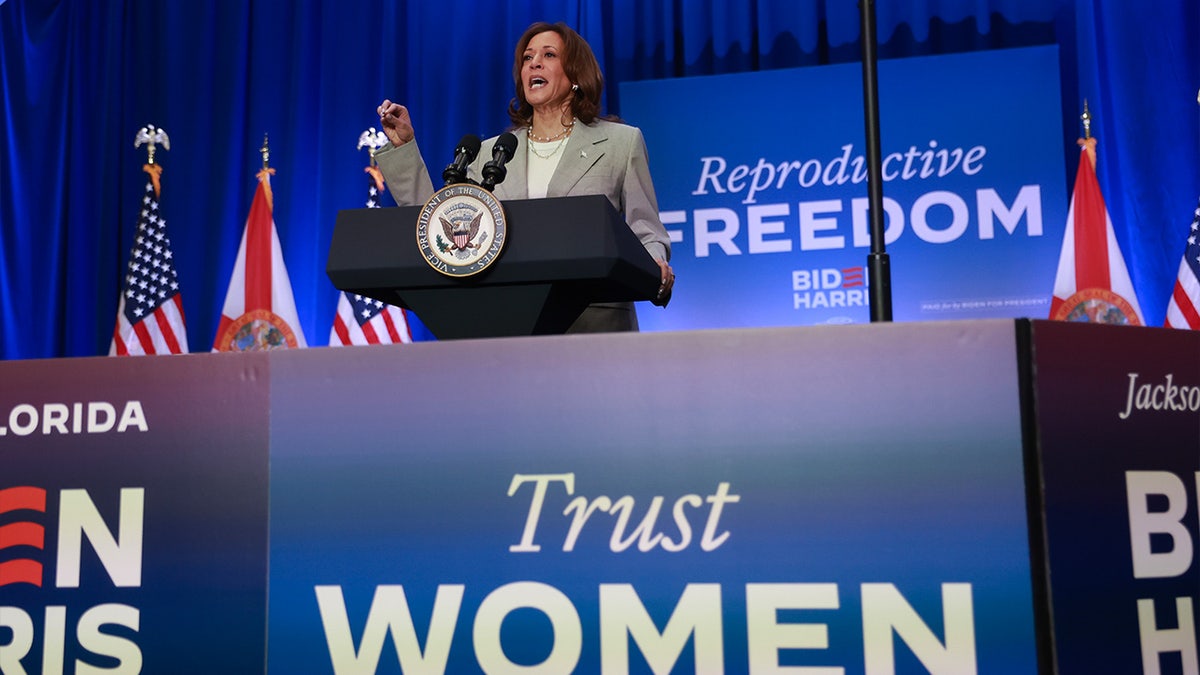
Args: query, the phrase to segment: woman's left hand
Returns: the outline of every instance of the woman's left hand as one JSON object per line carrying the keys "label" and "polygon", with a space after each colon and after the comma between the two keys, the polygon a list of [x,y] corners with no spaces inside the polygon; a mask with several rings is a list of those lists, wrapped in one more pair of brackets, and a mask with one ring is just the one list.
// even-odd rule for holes
{"label": "woman's left hand", "polygon": [[652,301],[654,305],[665,307],[670,301],[675,280],[675,275],[673,270],[667,262],[663,260],[656,260],[660,268],[660,286],[656,298]]}

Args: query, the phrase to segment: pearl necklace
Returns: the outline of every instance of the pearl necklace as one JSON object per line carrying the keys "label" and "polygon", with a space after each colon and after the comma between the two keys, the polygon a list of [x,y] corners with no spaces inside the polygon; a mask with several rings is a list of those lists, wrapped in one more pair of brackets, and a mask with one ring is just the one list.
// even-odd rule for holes
{"label": "pearl necklace", "polygon": [[567,137],[563,137],[556,143],[554,148],[548,154],[542,154],[536,147],[531,136],[531,142],[527,143],[529,150],[537,157],[541,159],[546,160],[553,158],[565,145],[567,141]]}
{"label": "pearl necklace", "polygon": [[532,140],[544,143],[552,142],[563,138],[570,134],[576,121],[572,120],[569,124],[565,125],[559,133],[553,136],[547,137],[539,137],[533,132],[532,125],[527,129],[527,136]]}

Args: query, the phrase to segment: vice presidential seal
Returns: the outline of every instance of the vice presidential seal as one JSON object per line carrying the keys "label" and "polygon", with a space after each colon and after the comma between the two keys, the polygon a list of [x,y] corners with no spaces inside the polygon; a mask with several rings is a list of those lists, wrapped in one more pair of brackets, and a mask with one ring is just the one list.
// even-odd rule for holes
{"label": "vice presidential seal", "polygon": [[477,274],[488,268],[499,256],[506,241],[506,223],[502,205],[489,190],[471,184],[453,184],[435,192],[419,213],[416,229],[417,244],[425,261],[438,272],[451,277],[464,277]]}

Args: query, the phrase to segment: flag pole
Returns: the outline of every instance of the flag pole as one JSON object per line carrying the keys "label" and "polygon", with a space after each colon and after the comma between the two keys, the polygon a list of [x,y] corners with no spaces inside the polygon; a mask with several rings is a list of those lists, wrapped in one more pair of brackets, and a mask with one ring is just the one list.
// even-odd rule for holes
{"label": "flag pole", "polygon": [[268,134],[264,134],[264,140],[260,152],[262,156],[262,170],[269,170],[269,151]]}
{"label": "flag pole", "polygon": [[872,322],[892,322],[892,300],[891,293],[890,260],[885,250],[885,238],[882,187],[881,153],[877,74],[875,8],[874,0],[859,0],[862,43],[862,62],[866,140],[871,249],[868,258],[868,266],[870,317]]}
{"label": "flag pole", "polygon": [[1078,145],[1086,149],[1088,156],[1094,170],[1097,164],[1096,146],[1098,142],[1092,136],[1090,131],[1092,120],[1092,116],[1090,113],[1086,97],[1083,103],[1083,111],[1080,117],[1083,125],[1084,137],[1078,141]]}
{"label": "flag pole", "polygon": [[270,184],[269,176],[275,174],[275,169],[269,166],[269,159],[270,153],[268,139],[268,134],[264,133],[264,138],[263,143],[259,151],[262,156],[262,168],[256,175],[256,177],[264,189],[264,194],[269,208],[273,211],[273,193]]}

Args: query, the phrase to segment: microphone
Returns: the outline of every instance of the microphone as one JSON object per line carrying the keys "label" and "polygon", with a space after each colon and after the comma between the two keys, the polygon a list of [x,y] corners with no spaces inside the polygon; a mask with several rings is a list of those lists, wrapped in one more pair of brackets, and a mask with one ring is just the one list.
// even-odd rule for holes
{"label": "microphone", "polygon": [[505,132],[496,141],[493,148],[493,159],[485,164],[481,171],[484,178],[482,188],[490,191],[505,179],[506,173],[505,163],[513,158],[518,142],[517,138],[510,132]]}
{"label": "microphone", "polygon": [[477,155],[481,144],[479,137],[473,134],[466,134],[460,140],[456,148],[453,162],[447,166],[442,175],[444,182],[444,187],[452,184],[468,182],[467,177],[467,168]]}

